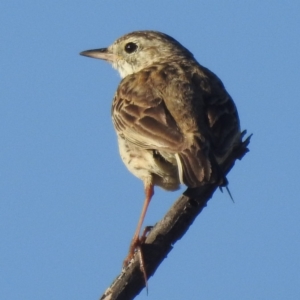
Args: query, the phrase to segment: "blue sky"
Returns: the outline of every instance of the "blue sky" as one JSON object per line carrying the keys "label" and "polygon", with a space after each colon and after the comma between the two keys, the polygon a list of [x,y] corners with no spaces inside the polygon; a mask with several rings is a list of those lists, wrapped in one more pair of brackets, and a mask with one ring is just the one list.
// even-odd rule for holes
{"label": "blue sky", "polygon": [[[234,205],[227,194],[218,191],[184,237],[180,240],[149,282],[149,296],[143,290],[137,299],[300,299],[299,183],[300,107],[299,94],[300,62],[299,1],[119,1],[15,1],[0,2],[1,36],[0,74],[1,78],[0,99],[0,139],[0,298],[8,300],[23,299],[97,299],[119,273],[139,216],[144,196],[142,183],[127,171],[119,158],[116,139],[110,116],[111,99],[121,78],[107,63],[78,56],[79,51],[107,46],[120,36],[131,31],[145,29],[159,30],[173,36],[190,50],[200,62],[218,75],[235,101],[239,111],[242,128],[254,134],[250,147],[250,152],[229,174],[230,188],[235,200]],[[171,193],[157,189],[144,224],[156,224],[181,192]]]}

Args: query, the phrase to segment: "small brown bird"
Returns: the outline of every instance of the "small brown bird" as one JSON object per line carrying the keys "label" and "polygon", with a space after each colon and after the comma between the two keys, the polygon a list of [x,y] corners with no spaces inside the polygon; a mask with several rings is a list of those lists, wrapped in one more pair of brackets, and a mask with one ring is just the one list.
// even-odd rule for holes
{"label": "small brown bird", "polygon": [[177,190],[181,183],[194,189],[207,183],[216,183],[220,186],[226,186],[227,182],[220,165],[231,152],[234,146],[240,143],[241,135],[238,115],[234,102],[217,76],[197,62],[192,53],[171,37],[163,33],[152,31],[136,31],[123,36],[107,48],[84,51],[79,54],[105,60],[111,63],[114,68],[118,70],[122,78],[113,100],[112,109],[112,117],[118,140],[120,155],[127,168],[136,176],[143,181],[146,195],[141,215],[125,263],[127,264],[140,244],[139,234],[145,215],[156,185],[166,190],[171,191]]}

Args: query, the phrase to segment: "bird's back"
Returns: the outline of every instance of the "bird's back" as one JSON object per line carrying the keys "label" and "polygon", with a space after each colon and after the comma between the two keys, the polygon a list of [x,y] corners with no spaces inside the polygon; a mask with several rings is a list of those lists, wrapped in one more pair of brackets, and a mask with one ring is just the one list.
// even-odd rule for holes
{"label": "bird's back", "polygon": [[[174,172],[174,176],[179,176],[180,181],[190,187],[195,187],[207,182],[222,181],[218,164],[224,160],[230,152],[232,148],[240,139],[240,131],[238,115],[233,101],[216,75],[192,60],[180,60],[157,64],[125,77],[120,84],[113,102],[112,115],[117,132],[122,136],[128,145],[132,144],[134,148],[138,147],[145,155],[153,152],[158,157],[162,158],[173,167],[177,164],[177,172]],[[150,174],[156,168],[148,166]],[[157,164],[155,158],[152,163]]]}

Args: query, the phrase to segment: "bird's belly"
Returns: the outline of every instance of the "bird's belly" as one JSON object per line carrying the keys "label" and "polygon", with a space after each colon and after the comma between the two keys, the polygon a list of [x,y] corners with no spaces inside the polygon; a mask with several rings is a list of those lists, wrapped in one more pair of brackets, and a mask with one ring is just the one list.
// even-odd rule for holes
{"label": "bird's belly", "polygon": [[[120,155],[124,163],[130,172],[134,175],[139,178],[144,182],[150,182],[155,185],[159,186],[167,190],[176,190],[179,188],[180,184],[177,165],[165,160],[162,161],[162,156],[159,160],[155,151],[139,147],[119,136],[118,137],[118,142]],[[176,161],[174,158],[174,162]]]}

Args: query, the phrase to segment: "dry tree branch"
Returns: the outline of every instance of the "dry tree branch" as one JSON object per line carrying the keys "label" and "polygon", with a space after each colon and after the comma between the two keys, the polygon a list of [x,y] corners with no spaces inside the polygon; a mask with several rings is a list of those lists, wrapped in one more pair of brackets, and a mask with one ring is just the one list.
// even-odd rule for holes
{"label": "dry tree branch", "polygon": [[[187,189],[177,200],[172,206],[163,219],[154,226],[147,237],[145,243],[141,245],[144,258],[146,271],[148,278],[153,275],[160,264],[172,249],[174,244],[183,236],[198,215],[206,205],[208,201],[219,186],[215,184],[208,184],[196,189]],[[125,270],[123,270],[101,297],[100,300],[132,300],[145,287],[145,283],[143,275],[140,269],[138,254],[136,253],[133,260]],[[222,167],[226,175],[234,165],[236,159],[241,160],[244,155],[249,151],[247,147],[250,142],[251,135],[232,151],[231,155],[227,158]],[[246,131],[241,134],[244,136]]]}

